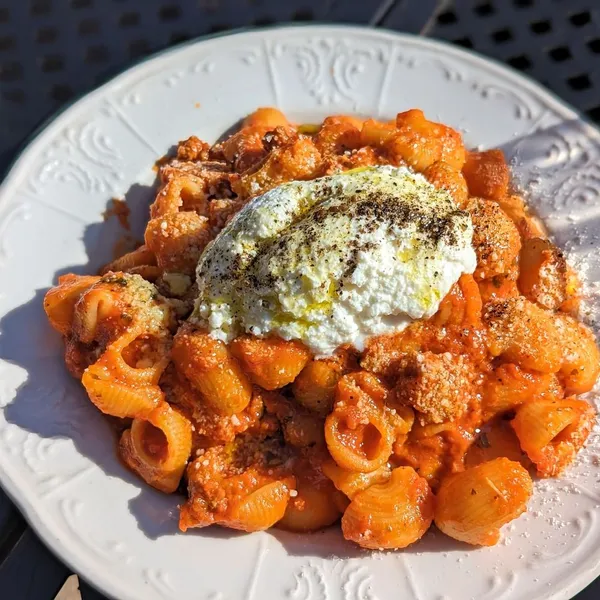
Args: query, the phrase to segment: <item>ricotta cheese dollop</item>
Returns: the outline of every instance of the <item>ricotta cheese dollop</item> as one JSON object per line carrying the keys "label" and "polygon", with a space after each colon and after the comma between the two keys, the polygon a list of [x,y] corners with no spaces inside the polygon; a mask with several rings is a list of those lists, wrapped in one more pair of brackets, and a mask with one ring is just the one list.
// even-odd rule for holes
{"label": "ricotta cheese dollop", "polygon": [[435,188],[421,175],[402,167],[382,166],[363,168],[310,181],[300,181],[283,184],[252,200],[232,220],[206,249],[197,266],[198,297],[192,319],[208,329],[212,336],[227,342],[244,332],[260,336],[275,334],[283,339],[299,339],[319,357],[331,355],[339,345],[352,344],[360,350],[369,337],[403,329],[414,319],[427,318],[435,314],[441,301],[462,274],[474,272],[477,260],[472,244],[473,227],[469,214],[459,209],[448,192]]}

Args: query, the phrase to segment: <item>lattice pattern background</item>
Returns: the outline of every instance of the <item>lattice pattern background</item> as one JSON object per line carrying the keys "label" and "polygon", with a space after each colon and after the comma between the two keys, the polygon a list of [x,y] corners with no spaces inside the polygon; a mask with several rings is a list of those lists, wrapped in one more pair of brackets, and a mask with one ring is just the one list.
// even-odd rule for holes
{"label": "lattice pattern background", "polygon": [[539,81],[595,121],[600,122],[600,0],[458,0],[439,14],[430,35],[437,38],[444,39],[504,62]]}
{"label": "lattice pattern background", "polygon": [[91,89],[134,62],[161,49],[197,36],[245,26],[262,26],[280,22],[325,21],[339,20],[344,22],[367,23],[380,4],[382,0],[365,0],[337,3],[330,0],[301,0],[297,2],[281,0],[0,0],[0,163],[14,153],[15,147],[31,129],[74,97]]}
{"label": "lattice pattern background", "polygon": [[[171,45],[205,34],[246,26],[262,26],[281,22],[332,21],[355,23],[376,23],[401,30],[415,27],[406,17],[410,10],[418,10],[425,3],[406,0],[155,0],[0,0],[0,167],[8,161],[24,138],[40,122],[74,97],[91,89],[136,60]],[[507,63],[538,80],[596,121],[600,121],[600,1],[595,0],[440,0],[444,6],[426,30],[427,34],[477,51]],[[393,7],[403,2],[409,6],[399,15]]]}

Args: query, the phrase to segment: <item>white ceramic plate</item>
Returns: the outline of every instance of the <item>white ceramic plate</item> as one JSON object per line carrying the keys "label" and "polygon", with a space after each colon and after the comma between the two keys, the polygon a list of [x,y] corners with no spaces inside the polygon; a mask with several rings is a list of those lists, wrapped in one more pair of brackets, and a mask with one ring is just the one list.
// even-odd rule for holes
{"label": "white ceramic plate", "polygon": [[[592,434],[589,447],[563,480],[539,483],[528,514],[506,528],[504,540],[494,548],[473,549],[433,532],[404,552],[371,555],[344,542],[336,529],[307,536],[280,532],[245,535],[214,528],[183,534],[177,533],[177,498],[164,496],[139,482],[115,458],[113,435],[101,416],[92,408],[78,382],[69,378],[63,365],[61,340],[46,323],[42,308],[43,293],[64,271],[91,272],[111,257],[113,243],[122,233],[113,221],[101,218],[111,196],[126,194],[139,235],[150,200],[153,162],[177,141],[194,133],[210,142],[255,107],[275,104],[297,121],[312,121],[333,113],[354,113],[388,118],[409,107],[423,108],[428,116],[461,129],[468,145],[501,146],[515,159],[515,172],[558,239],[580,266],[585,264],[590,282],[599,278],[600,263],[593,254],[600,229],[600,136],[571,110],[533,83],[508,70],[476,56],[433,41],[361,28],[313,26],[258,31],[211,39],[172,50],[139,65],[79,101],[47,126],[20,157],[0,190],[0,481],[48,546],[96,587],[120,600],[188,599],[201,600],[378,600],[397,599],[432,600],[567,599],[600,573],[600,470],[598,429]],[[591,317],[600,304],[590,289]]]}

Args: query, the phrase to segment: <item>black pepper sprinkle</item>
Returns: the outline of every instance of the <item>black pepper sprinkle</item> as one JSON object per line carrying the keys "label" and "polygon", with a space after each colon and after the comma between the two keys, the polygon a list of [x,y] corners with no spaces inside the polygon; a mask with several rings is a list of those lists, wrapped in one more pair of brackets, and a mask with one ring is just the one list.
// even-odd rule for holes
{"label": "black pepper sprinkle", "polygon": [[[359,252],[375,247],[373,243],[364,240],[366,234],[372,233],[385,223],[396,229],[416,228],[417,238],[421,247],[432,251],[425,258],[432,261],[441,244],[455,246],[459,243],[458,234],[469,227],[469,216],[467,212],[457,209],[446,193],[436,190],[427,189],[423,192],[437,201],[434,205],[423,201],[421,191],[413,192],[398,190],[398,181],[391,181],[393,189],[382,189],[369,182],[341,200],[336,201],[343,189],[332,181],[318,180],[313,183],[312,197],[315,203],[284,231],[268,239],[261,240],[252,260],[243,262],[240,256],[231,257],[229,266],[221,271],[220,281],[239,279],[238,292],[242,295],[249,290],[275,286],[282,268],[292,270],[294,265],[301,261],[314,268],[316,260],[328,259],[331,254],[337,255],[337,262],[346,265],[341,279],[348,279],[356,269]],[[348,218],[357,231],[345,236],[342,230],[338,238],[327,240],[318,236],[323,227],[337,227],[336,217]],[[215,256],[206,258],[203,268],[204,272],[213,271]]]}

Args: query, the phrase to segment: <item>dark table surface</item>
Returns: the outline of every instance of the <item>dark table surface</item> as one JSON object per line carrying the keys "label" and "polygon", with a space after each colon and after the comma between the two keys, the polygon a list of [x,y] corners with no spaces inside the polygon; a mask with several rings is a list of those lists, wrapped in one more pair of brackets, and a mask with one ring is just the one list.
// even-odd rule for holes
{"label": "dark table surface", "polygon": [[[0,0],[0,174],[4,171],[24,141],[36,126],[74,97],[92,89],[139,58],[176,43],[208,33],[239,27],[295,21],[361,23],[440,38],[500,60],[530,75],[576,107],[592,121],[600,122],[600,0],[300,0]],[[71,572],[46,549],[5,495],[0,490],[0,600],[53,600]],[[579,600],[600,600],[600,578],[575,598]],[[83,600],[100,600],[104,597],[81,582]]]}

